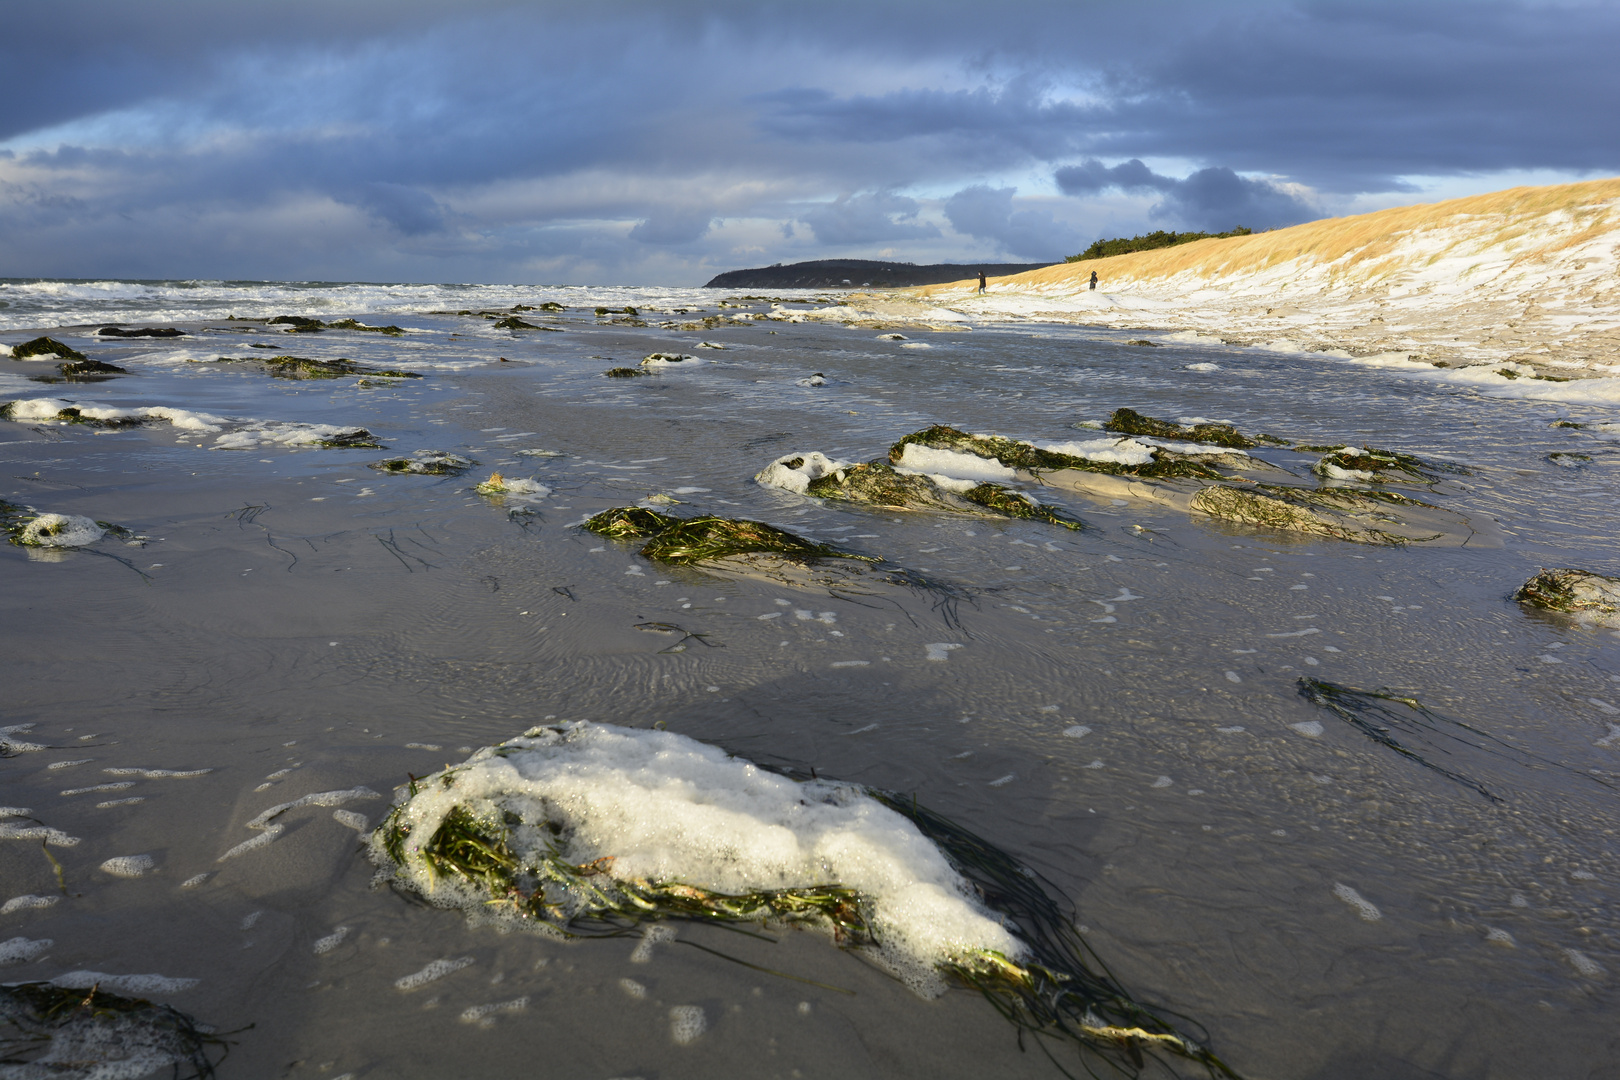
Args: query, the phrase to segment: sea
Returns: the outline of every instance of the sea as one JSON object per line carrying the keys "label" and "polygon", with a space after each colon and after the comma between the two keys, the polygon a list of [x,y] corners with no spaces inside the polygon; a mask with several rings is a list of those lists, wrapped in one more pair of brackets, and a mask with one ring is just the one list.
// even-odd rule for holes
{"label": "sea", "polygon": [[[1557,382],[1445,381],[1428,365],[1012,316],[923,325],[840,319],[838,294],[625,287],[0,280],[0,345],[46,337],[125,373],[64,382],[56,359],[0,357],[0,499],[120,527],[82,546],[0,546],[0,979],[115,991],[171,1005],[212,1031],[219,1078],[1060,1077],[1108,1067],[1076,1046],[1024,1034],[971,988],[929,997],[823,933],[744,934],[683,922],[655,949],[638,934],[570,941],[480,920],[381,882],[363,841],[405,785],[539,725],[580,721],[673,732],[756,763],[900,794],[1005,851],[1067,905],[1096,961],[1137,998],[1195,1031],[1241,1077],[1282,1079],[1620,1077],[1620,634],[1522,606],[1514,592],[1543,567],[1620,575],[1620,398],[1611,379]],[[930,424],[1044,443],[1093,438],[1120,407],[1177,424],[1222,423],[1277,439],[1248,451],[1305,482],[1323,446],[1379,447],[1450,466],[1438,482],[1402,489],[1478,526],[1470,544],[1377,546],[1227,523],[1150,502],[1023,485],[1086,526],[826,502],[754,480],[771,462],[813,452],[860,463]],[[851,590],[657,562],[579,526],[601,510],[634,505],[762,522],[912,571],[938,588],[881,579]],[[425,450],[475,461],[463,475],[394,474],[371,466]],[[271,357],[348,362],[346,375],[295,379]],[[52,1076],[146,1076],[138,1056],[120,1067],[64,1063]],[[1195,1065],[1148,1057],[1144,1076],[1202,1075]],[[105,327],[179,329],[181,337],[110,337]],[[399,328],[310,330],[281,317]],[[492,471],[528,492],[479,494]],[[0,1077],[48,1075],[7,1062]]]}

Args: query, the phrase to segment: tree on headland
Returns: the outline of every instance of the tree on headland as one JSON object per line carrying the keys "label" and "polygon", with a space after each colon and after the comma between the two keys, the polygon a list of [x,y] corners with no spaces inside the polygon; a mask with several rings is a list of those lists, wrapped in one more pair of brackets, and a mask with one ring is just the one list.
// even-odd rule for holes
{"label": "tree on headland", "polygon": [[1225,238],[1252,234],[1251,228],[1240,226],[1230,231],[1217,233],[1193,232],[1179,233],[1161,230],[1131,238],[1099,239],[1081,253],[1067,257],[1064,262],[1071,263],[1147,250],[1169,247],[1204,239]]}

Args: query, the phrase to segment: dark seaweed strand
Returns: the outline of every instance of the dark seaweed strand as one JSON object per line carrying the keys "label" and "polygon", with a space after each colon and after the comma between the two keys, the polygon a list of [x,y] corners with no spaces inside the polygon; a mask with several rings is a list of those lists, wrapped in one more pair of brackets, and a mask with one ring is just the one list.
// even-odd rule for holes
{"label": "dark seaweed strand", "polygon": [[1425,767],[1477,792],[1493,803],[1504,801],[1475,780],[1443,768],[1403,745],[1391,735],[1388,727],[1381,726],[1377,721],[1382,720],[1398,727],[1405,726],[1400,716],[1379,702],[1391,701],[1406,705],[1429,722],[1432,729],[1437,717],[1414,699],[1399,697],[1385,693],[1368,692],[1306,677],[1298,679],[1299,693],[1314,704],[1327,709],[1374,741],[1391,749]]}
{"label": "dark seaweed strand", "polygon": [[[1606,788],[1613,788],[1612,784],[1601,777],[1533,753],[1467,723],[1436,713],[1413,697],[1396,694],[1388,690],[1365,691],[1320,680],[1302,678],[1300,692],[1315,703],[1339,712],[1330,702],[1334,702],[1345,708],[1370,712],[1397,726],[1402,726],[1401,715],[1377,703],[1387,701],[1403,705],[1422,718],[1434,732],[1486,753],[1516,759],[1522,764],[1527,761],[1567,771]],[[1450,732],[1445,727],[1461,729],[1483,741],[1476,742]]]}
{"label": "dark seaweed strand", "polygon": [[[1076,929],[1072,911],[1056,901],[1037,874],[1015,861],[1009,854],[907,796],[868,788],[866,793],[912,821],[979,890],[988,908],[1012,918],[1035,960],[1021,965],[993,957],[951,964],[951,973],[984,995],[1005,1018],[1033,1034],[1067,1038],[1098,1052],[1108,1065],[1125,1076],[1136,1076],[1144,1064],[1143,1051],[1161,1050],[1205,1066],[1210,1075],[1237,1079],[1238,1074],[1203,1046],[1209,1035],[1196,1024],[1175,1016],[1198,1031],[1196,1038],[1184,1036],[1164,1017],[1131,998]],[[1130,1066],[1117,1058],[1123,1053]]]}
{"label": "dark seaweed strand", "polygon": [[216,1075],[214,1063],[208,1059],[207,1049],[216,1046],[228,1053],[228,1045],[223,1038],[199,1031],[192,1017],[169,1006],[101,991],[98,986],[88,990],[63,988],[47,982],[32,982],[0,986],[0,1064],[23,1064],[25,1060],[17,1055],[46,1046],[53,1037],[52,1033],[86,1012],[94,1019],[133,1016],[176,1034],[183,1060],[175,1064],[174,1075],[179,1079],[181,1063],[194,1070],[188,1080],[211,1080]]}

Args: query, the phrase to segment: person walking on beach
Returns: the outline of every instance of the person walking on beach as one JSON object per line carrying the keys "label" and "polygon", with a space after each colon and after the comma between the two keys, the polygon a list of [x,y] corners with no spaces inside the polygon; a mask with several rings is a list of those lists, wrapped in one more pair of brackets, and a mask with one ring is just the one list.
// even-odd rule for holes
{"label": "person walking on beach", "polygon": [[985,272],[981,270],[978,275],[978,294],[985,294],[987,287],[987,281]]}
{"label": "person walking on beach", "polygon": [[1090,275],[1089,285],[1090,291],[1095,291],[1098,283],[1098,274],[1094,269]]}

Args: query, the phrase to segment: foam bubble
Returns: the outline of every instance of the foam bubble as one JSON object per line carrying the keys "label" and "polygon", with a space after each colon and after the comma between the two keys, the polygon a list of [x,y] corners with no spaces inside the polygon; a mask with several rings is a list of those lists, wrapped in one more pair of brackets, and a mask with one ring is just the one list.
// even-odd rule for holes
{"label": "foam bubble", "polygon": [[509,1000],[470,1007],[460,1014],[459,1019],[465,1023],[472,1023],[484,1028],[492,1027],[495,1022],[495,1014],[522,1011],[526,1009],[530,1001],[529,995]]}
{"label": "foam bubble", "polygon": [[64,847],[74,846],[81,842],[79,838],[70,836],[54,828],[43,826],[23,826],[4,823],[0,823],[0,840],[11,839],[42,841],[49,844]]}
{"label": "foam bubble", "polygon": [[689,1045],[695,1042],[706,1032],[708,1025],[706,1013],[700,1005],[679,1005],[671,1008],[669,1014],[671,1036],[678,1045]]}
{"label": "foam bubble", "polygon": [[143,997],[152,995],[177,993],[198,985],[200,980],[193,978],[177,978],[154,974],[119,975],[80,969],[49,980],[51,984],[66,989],[80,989],[87,990],[96,987],[133,996]]}
{"label": "foam bubble", "polygon": [[249,839],[238,844],[228,850],[218,858],[217,862],[223,862],[269,845],[285,831],[285,826],[278,824],[273,824],[266,827],[260,835]]}
{"label": "foam bubble", "polygon": [[410,991],[451,974],[475,963],[475,958],[469,955],[454,959],[440,959],[431,962],[418,971],[395,980],[394,985],[399,990]]}
{"label": "foam bubble", "polygon": [[755,476],[755,482],[763,486],[778,488],[799,494],[805,494],[810,482],[843,469],[853,467],[851,462],[830,458],[819,452],[812,451],[807,453],[794,453],[778,458]]}
{"label": "foam bubble", "polygon": [[1591,978],[1601,977],[1605,972],[1604,968],[1581,951],[1565,947],[1563,951],[1566,958],[1581,975]]}
{"label": "foam bubble", "polygon": [[60,901],[60,896],[41,896],[30,894],[23,894],[10,899],[0,906],[0,915],[12,913],[18,911],[46,908],[54,905]]}
{"label": "foam bubble", "polygon": [[1357,914],[1362,920],[1370,922],[1379,921],[1382,917],[1381,911],[1373,904],[1362,897],[1353,887],[1337,882],[1333,887],[1333,894],[1339,899],[1356,910]]}
{"label": "foam bubble", "polygon": [[313,943],[313,951],[315,955],[324,955],[333,951],[340,945],[350,932],[351,928],[347,926],[337,926],[332,933],[321,938]]}
{"label": "foam bubble", "polygon": [[135,855],[110,858],[100,865],[101,870],[114,876],[130,878],[142,876],[155,869],[155,861],[150,854]]}
{"label": "foam bubble", "polygon": [[249,829],[264,829],[271,820],[289,810],[304,806],[318,806],[323,807],[340,806],[347,802],[379,799],[384,798],[381,794],[363,786],[355,788],[313,793],[294,800],[278,804],[265,810],[246,824]]}
{"label": "foam bubble", "polygon": [[46,513],[41,514],[25,525],[19,537],[19,542],[28,546],[63,548],[83,547],[100,540],[107,531],[91,518],[81,516]]}
{"label": "foam bubble", "polygon": [[980,482],[1005,482],[1015,479],[1016,471],[993,458],[929,447],[916,443],[907,443],[903,448],[901,457],[896,466],[926,474],[937,474],[953,479]]}
{"label": "foam bubble", "polygon": [[339,809],[333,812],[333,818],[339,823],[360,833],[368,832],[370,825],[369,819],[365,815],[352,811]]}
{"label": "foam bubble", "polygon": [[0,966],[33,961],[46,953],[54,943],[51,939],[30,940],[19,936],[0,943]]}
{"label": "foam bubble", "polygon": [[148,779],[190,778],[210,774],[214,769],[176,770],[121,767],[119,768],[103,768],[103,772],[110,775],[121,776],[137,776]]}
{"label": "foam bubble", "polygon": [[924,645],[926,660],[930,661],[943,662],[947,661],[949,652],[965,647],[959,643],[929,643]]}

